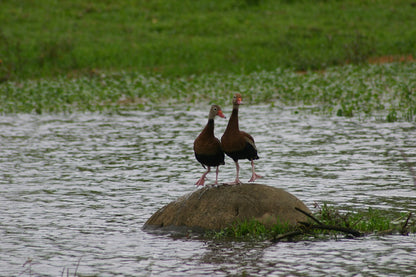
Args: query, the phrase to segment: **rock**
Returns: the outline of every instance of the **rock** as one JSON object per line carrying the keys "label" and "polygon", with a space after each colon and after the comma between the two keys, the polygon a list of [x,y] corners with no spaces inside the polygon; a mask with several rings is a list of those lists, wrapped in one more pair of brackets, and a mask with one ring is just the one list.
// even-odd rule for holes
{"label": "rock", "polygon": [[226,227],[239,220],[248,220],[255,219],[269,226],[276,223],[279,219],[281,223],[285,222],[291,225],[295,225],[300,221],[307,221],[307,217],[295,209],[296,206],[304,211],[311,212],[297,197],[281,189],[259,184],[243,184],[230,186],[226,185],[215,187],[205,187],[189,194],[185,195],[163,207],[150,217],[144,226],[156,228],[163,227],[188,227],[193,229],[218,230]]}

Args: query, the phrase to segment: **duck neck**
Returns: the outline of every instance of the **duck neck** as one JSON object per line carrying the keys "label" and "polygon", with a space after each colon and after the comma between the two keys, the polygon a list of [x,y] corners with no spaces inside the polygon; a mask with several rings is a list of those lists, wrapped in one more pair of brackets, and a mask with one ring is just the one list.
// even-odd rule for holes
{"label": "duck neck", "polygon": [[239,127],[238,112],[238,105],[233,105],[233,109],[227,126],[226,131],[239,131]]}
{"label": "duck neck", "polygon": [[211,135],[214,135],[214,119],[210,118],[209,117],[207,124],[204,129],[203,132],[203,133]]}

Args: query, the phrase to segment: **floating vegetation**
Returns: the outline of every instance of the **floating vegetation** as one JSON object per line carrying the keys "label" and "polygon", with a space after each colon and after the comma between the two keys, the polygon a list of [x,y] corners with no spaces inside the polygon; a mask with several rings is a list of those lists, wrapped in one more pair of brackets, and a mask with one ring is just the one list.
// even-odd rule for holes
{"label": "floating vegetation", "polygon": [[279,222],[268,228],[257,220],[249,220],[237,222],[231,226],[218,231],[213,231],[207,232],[206,236],[215,239],[226,239],[249,240],[261,241],[268,240],[276,242],[284,240],[297,240],[307,238],[322,238],[330,236],[335,237],[339,234],[343,234],[349,237],[358,237],[372,234],[379,235],[389,235],[394,234],[407,235],[410,233],[416,233],[416,222],[411,212],[391,213],[381,210],[370,208],[367,210],[356,211],[352,210],[342,211],[324,204],[323,206],[316,205],[317,210],[314,215],[308,214],[303,211],[299,210],[298,211],[306,214],[311,220],[308,222],[304,222],[298,226],[294,227]]}
{"label": "floating vegetation", "polygon": [[33,80],[14,82],[7,82],[0,84],[0,113],[47,113],[85,111],[114,111],[127,108],[140,109],[146,107],[177,104],[216,103],[220,105],[228,104],[231,93],[239,92],[245,95],[245,99],[252,104],[269,104],[273,106],[313,106],[315,111],[341,116],[372,115],[382,115],[385,121],[392,122],[398,120],[414,121],[416,113],[416,63],[393,63],[377,65],[352,65],[328,68],[324,73],[311,71],[304,73],[279,69],[268,72],[263,71],[244,75],[238,74],[209,74],[176,78],[163,78],[159,76],[146,76],[134,73],[101,74],[73,79],[62,77],[51,80]]}

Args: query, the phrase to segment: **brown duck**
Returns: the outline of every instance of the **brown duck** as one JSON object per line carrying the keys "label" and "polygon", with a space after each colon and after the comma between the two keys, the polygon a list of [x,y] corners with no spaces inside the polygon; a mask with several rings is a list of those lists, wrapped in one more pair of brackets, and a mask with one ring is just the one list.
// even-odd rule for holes
{"label": "brown duck", "polygon": [[205,181],[206,175],[210,172],[211,166],[216,166],[216,178],[215,185],[219,184],[218,183],[218,179],[219,165],[224,165],[224,153],[221,148],[221,144],[219,140],[214,136],[214,119],[217,115],[225,119],[225,117],[221,109],[218,105],[212,105],[209,114],[208,118],[208,122],[205,127],[200,134],[194,141],[194,151],[196,159],[200,162],[203,167],[207,166],[207,170],[194,185],[199,186],[203,186]]}
{"label": "brown duck", "polygon": [[239,130],[239,126],[238,113],[239,105],[242,104],[242,99],[241,94],[238,93],[233,96],[233,108],[232,113],[225,131],[221,139],[221,145],[224,152],[230,157],[234,160],[236,167],[236,177],[234,182],[229,184],[238,184],[242,182],[239,179],[239,168],[238,159],[247,159],[251,162],[252,170],[252,174],[251,178],[248,182],[254,182],[257,178],[261,178],[261,176],[255,173],[254,164],[254,160],[259,158],[257,154],[257,149],[253,137],[249,134],[245,132]]}

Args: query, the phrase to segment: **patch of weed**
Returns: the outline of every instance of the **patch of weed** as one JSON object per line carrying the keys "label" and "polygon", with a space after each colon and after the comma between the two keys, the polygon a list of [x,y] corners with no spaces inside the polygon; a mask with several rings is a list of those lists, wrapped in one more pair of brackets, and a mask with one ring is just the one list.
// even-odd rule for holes
{"label": "patch of weed", "polygon": [[317,210],[312,216],[320,223],[313,225],[309,223],[296,226],[291,226],[287,224],[277,223],[271,226],[267,226],[256,220],[252,220],[238,221],[230,226],[218,231],[211,231],[206,233],[206,238],[219,239],[254,240],[260,241],[269,240],[274,240],[280,236],[287,237],[291,237],[295,236],[299,239],[307,239],[313,236],[317,238],[324,238],[321,236],[335,235],[341,232],[346,232],[353,231],[360,234],[376,234],[380,235],[397,234],[407,235],[409,233],[416,233],[416,222],[411,213],[387,213],[386,211],[370,208],[367,210],[350,210],[344,211],[323,203],[323,205],[317,205]]}

